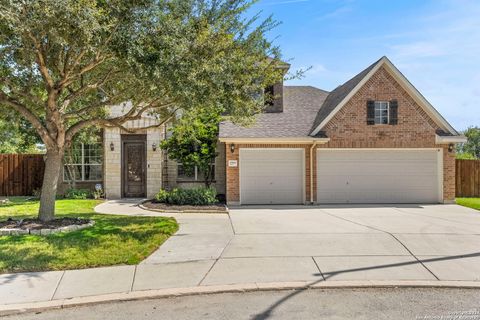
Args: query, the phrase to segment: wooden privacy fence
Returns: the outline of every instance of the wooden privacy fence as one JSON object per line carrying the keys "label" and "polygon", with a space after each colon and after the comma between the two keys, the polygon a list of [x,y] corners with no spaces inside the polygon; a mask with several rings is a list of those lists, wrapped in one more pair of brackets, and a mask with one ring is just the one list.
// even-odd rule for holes
{"label": "wooden privacy fence", "polygon": [[456,159],[456,197],[480,197],[480,160],[464,160]]}
{"label": "wooden privacy fence", "polygon": [[43,178],[44,166],[43,154],[0,154],[0,196],[25,196],[33,194],[33,190],[41,188]]}

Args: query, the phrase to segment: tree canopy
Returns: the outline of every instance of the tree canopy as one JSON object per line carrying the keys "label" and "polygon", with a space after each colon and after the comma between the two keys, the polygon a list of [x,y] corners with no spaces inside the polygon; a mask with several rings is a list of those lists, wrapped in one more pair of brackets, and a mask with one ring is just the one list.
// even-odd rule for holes
{"label": "tree canopy", "polygon": [[473,126],[462,132],[467,138],[467,142],[459,145],[457,149],[457,158],[466,159],[480,159],[480,127]]}
{"label": "tree canopy", "polygon": [[[170,119],[177,110],[188,111],[199,106],[212,106],[223,108],[233,121],[241,121],[249,118],[263,108],[263,101],[257,93],[283,77],[283,70],[278,68],[280,53],[265,34],[277,24],[271,18],[260,22],[257,15],[252,19],[244,19],[245,13],[252,3],[248,0],[0,0],[0,107],[2,111],[9,109],[14,110],[31,124],[47,147],[46,166],[39,213],[41,219],[48,220],[53,218],[55,193],[63,154],[78,132],[92,126],[107,126],[122,127],[126,121],[139,119],[146,112],[156,115],[160,124]],[[108,105],[116,105],[127,101],[133,106],[122,115],[109,117]]]}
{"label": "tree canopy", "polygon": [[219,125],[221,118],[221,108],[197,108],[194,113],[190,112],[182,116],[174,125],[170,130],[171,136],[162,142],[161,147],[168,151],[168,156],[180,162],[186,172],[192,173],[196,166],[203,175],[205,186],[209,188],[214,176],[214,168],[213,164],[217,155],[217,148]]}

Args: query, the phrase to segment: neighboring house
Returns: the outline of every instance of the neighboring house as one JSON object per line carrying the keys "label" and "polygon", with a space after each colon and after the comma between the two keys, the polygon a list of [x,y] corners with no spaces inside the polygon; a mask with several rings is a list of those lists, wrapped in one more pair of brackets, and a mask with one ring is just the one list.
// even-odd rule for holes
{"label": "neighboring house", "polygon": [[[383,57],[347,82],[330,92],[308,86],[283,86],[282,82],[269,89],[275,94],[275,99],[250,127],[241,127],[226,121],[220,124],[219,155],[215,162],[215,186],[219,194],[226,194],[227,204],[381,203],[428,203],[451,202],[455,196],[455,157],[454,144],[465,141],[392,64],[387,58]],[[157,123],[155,118],[145,115],[142,119],[128,122],[124,127],[137,129],[134,135],[119,128],[104,128],[103,143],[97,146],[83,146],[78,165],[78,186],[93,188],[95,184],[102,184],[107,198],[136,197],[152,197],[161,188],[203,186],[202,175],[197,169],[191,177],[186,175],[181,165],[170,159],[158,146],[167,133],[166,126],[154,127]],[[128,105],[112,108],[113,115],[124,113]]]}

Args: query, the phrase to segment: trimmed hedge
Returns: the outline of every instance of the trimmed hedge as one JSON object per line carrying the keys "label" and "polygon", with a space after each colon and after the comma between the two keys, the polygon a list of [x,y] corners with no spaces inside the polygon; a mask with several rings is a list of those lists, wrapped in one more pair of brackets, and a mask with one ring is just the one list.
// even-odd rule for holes
{"label": "trimmed hedge", "polygon": [[175,205],[209,205],[214,204],[218,202],[216,197],[217,195],[216,190],[213,188],[198,187],[200,188],[182,189],[176,188],[171,191],[167,191],[162,189],[156,194],[154,201],[157,202]]}

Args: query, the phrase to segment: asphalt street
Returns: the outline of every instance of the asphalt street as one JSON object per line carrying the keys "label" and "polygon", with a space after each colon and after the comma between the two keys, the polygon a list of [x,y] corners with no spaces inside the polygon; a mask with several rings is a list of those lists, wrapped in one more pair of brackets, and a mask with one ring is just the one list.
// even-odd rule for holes
{"label": "asphalt street", "polygon": [[312,289],[301,291],[269,291],[189,296],[148,300],[111,303],[47,311],[41,313],[25,314],[7,317],[6,320],[18,319],[25,320],[52,320],[56,319],[85,320],[116,319],[120,320],[161,319],[191,320],[206,319],[224,319],[228,320],[243,319],[346,319],[413,319],[472,320],[480,319],[480,290],[474,289],[391,288],[387,289],[375,289]]}

